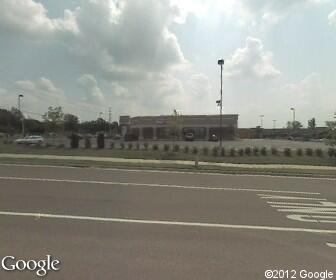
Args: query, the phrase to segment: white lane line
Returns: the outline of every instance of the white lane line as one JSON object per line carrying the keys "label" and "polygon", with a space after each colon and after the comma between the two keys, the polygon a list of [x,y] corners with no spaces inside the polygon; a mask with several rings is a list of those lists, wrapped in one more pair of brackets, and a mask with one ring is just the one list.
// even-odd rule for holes
{"label": "white lane line", "polygon": [[79,220],[101,222],[129,223],[141,224],[162,225],[180,226],[191,227],[215,228],[238,229],[261,230],[273,231],[292,232],[317,233],[336,234],[336,229],[315,229],[303,228],[281,227],[267,226],[245,225],[237,225],[229,224],[211,223],[187,222],[160,220],[129,219],[121,218],[113,218],[101,217],[85,216],[63,215],[53,214],[33,213],[11,212],[4,211],[0,211],[0,215],[7,216],[16,216],[37,218],[58,219]]}
{"label": "white lane line", "polygon": [[332,248],[336,248],[336,243],[326,243],[326,245]]}
{"label": "white lane line", "polygon": [[240,188],[226,187],[212,187],[190,186],[177,185],[159,184],[140,183],[124,182],[110,182],[106,181],[84,180],[57,179],[51,178],[42,178],[20,177],[7,177],[1,176],[0,180],[36,181],[43,182],[52,182],[75,183],[95,184],[112,185],[136,186],[147,187],[165,188],[184,189],[192,189],[205,190],[228,191],[234,191],[257,192],[278,193],[297,194],[320,195],[320,193],[310,192],[288,191],[275,190],[259,189]]}
{"label": "white lane line", "polygon": [[284,179],[282,178],[291,179],[314,180],[319,180],[336,181],[336,178],[321,177],[297,176],[292,175],[290,176],[281,175],[253,174],[237,174],[209,172],[186,171],[170,170],[143,169],[137,169],[112,167],[108,168],[98,167],[84,167],[68,166],[50,165],[44,164],[46,165],[30,164],[12,164],[0,163],[0,166],[9,166],[26,167],[49,168],[56,168],[75,169],[79,169],[83,170],[84,169],[112,171],[127,172],[136,172],[159,173],[183,174],[192,175],[204,175],[217,176],[221,176],[242,177],[240,176],[249,177],[264,177],[277,178]]}

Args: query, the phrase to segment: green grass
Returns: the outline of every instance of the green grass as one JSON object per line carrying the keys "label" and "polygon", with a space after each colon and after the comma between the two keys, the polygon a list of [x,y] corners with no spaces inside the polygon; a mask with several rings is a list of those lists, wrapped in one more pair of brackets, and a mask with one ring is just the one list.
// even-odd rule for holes
{"label": "green grass", "polygon": [[[126,148],[123,150],[115,148],[116,149],[110,149],[106,148],[101,150],[93,148],[89,149],[85,149],[81,148],[77,149],[64,148],[48,147],[33,147],[21,145],[9,144],[4,144],[0,143],[0,153],[23,154],[52,155],[79,156],[108,157],[132,159],[146,159],[169,160],[195,160],[196,155],[189,151],[189,154],[184,153],[182,149],[178,152],[165,152],[161,150],[157,151],[153,151],[152,149],[144,150],[129,150]],[[203,155],[201,151],[199,158],[200,161],[248,164],[283,164],[306,165],[329,166],[336,166],[336,158],[330,158],[326,153],[323,157],[311,156],[298,156],[293,152],[291,157],[284,156],[281,152],[276,156],[271,155],[263,156],[246,155],[242,156],[227,156],[223,157],[219,156],[212,156],[210,151],[208,155]]]}

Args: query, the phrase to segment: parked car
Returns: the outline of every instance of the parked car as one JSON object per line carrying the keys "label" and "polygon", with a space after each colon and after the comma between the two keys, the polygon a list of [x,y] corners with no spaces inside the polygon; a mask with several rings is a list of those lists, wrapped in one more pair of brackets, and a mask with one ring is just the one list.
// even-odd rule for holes
{"label": "parked car", "polygon": [[188,141],[194,141],[194,134],[192,133],[186,133],[185,136],[185,140]]}
{"label": "parked car", "polygon": [[30,135],[32,136],[27,136],[23,138],[16,139],[14,142],[17,144],[27,144],[25,145],[34,144],[40,144],[44,143],[44,138],[42,136],[34,135]]}
{"label": "parked car", "polygon": [[218,138],[216,134],[212,134],[209,139],[209,141],[212,141],[217,142],[218,140]]}

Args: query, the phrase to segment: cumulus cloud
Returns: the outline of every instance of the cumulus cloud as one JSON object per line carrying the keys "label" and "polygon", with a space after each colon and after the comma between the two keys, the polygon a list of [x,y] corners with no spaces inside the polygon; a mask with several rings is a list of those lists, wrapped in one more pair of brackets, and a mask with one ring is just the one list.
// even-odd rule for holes
{"label": "cumulus cloud", "polygon": [[331,25],[336,26],[336,10],[334,10],[334,11],[330,13],[328,17],[329,23]]}
{"label": "cumulus cloud", "polygon": [[268,80],[273,79],[278,77],[282,73],[277,69],[276,69],[272,62],[273,56],[271,52],[265,50],[263,44],[260,39],[249,37],[247,37],[244,48],[238,48],[229,59],[226,63],[226,70],[225,75],[229,78],[237,78],[245,80],[254,79],[261,79]]}
{"label": "cumulus cloud", "polygon": [[103,105],[105,101],[105,97],[102,91],[98,86],[97,81],[94,76],[89,74],[85,74],[78,79],[78,83],[84,91],[84,96],[83,100],[89,104],[98,105]]}
{"label": "cumulus cloud", "polygon": [[65,10],[64,17],[63,19],[50,19],[47,14],[47,11],[41,3],[37,3],[32,0],[2,0],[0,3],[0,30],[9,34],[14,33],[14,34],[18,33],[25,36],[31,36],[37,38],[53,34],[65,32],[76,33],[77,28],[72,11]]}

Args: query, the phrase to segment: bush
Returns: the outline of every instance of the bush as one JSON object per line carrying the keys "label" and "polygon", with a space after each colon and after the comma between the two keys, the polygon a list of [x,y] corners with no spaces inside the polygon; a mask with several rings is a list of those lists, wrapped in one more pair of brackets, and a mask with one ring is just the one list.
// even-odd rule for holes
{"label": "bush", "polygon": [[288,157],[291,157],[292,153],[290,148],[285,148],[284,151],[284,155]]}
{"label": "bush", "polygon": [[166,152],[170,150],[170,148],[169,144],[164,144],[164,151],[166,151]]}
{"label": "bush", "polygon": [[105,138],[103,133],[99,133],[97,136],[97,148],[99,149],[103,149],[105,146]]}
{"label": "bush", "polygon": [[70,138],[70,147],[74,149],[78,148],[79,146],[79,140],[80,138],[78,134],[72,133],[74,134],[71,134],[69,138]]}
{"label": "bush", "polygon": [[309,148],[307,148],[306,151],[306,155],[308,156],[312,156],[313,154],[313,149]]}
{"label": "bush", "polygon": [[197,154],[198,152],[198,148],[197,147],[193,147],[192,152],[193,154]]}
{"label": "bush", "polygon": [[140,144],[141,143],[137,142],[135,148],[136,146],[136,150],[140,150]]}
{"label": "bush", "polygon": [[252,155],[251,154],[251,148],[250,147],[246,147],[245,150],[245,154],[248,156]]}
{"label": "bush", "polygon": [[120,148],[121,150],[125,149],[125,143],[123,142],[120,143]]}
{"label": "bush", "polygon": [[90,138],[86,137],[84,141],[84,145],[85,149],[90,149],[91,147],[91,142]]}
{"label": "bush", "polygon": [[153,150],[155,151],[159,150],[158,144],[153,144],[152,147]]}
{"label": "bush", "polygon": [[316,151],[315,152],[316,156],[321,157],[323,157],[323,153],[322,149],[318,148],[314,150]]}
{"label": "bush", "polygon": [[226,148],[222,147],[220,153],[221,156],[224,157],[225,157],[226,154],[225,149]]}
{"label": "bush", "polygon": [[258,147],[254,147],[253,150],[253,154],[256,156],[260,155],[259,154],[259,148]]}
{"label": "bush", "polygon": [[271,154],[274,155],[278,155],[278,151],[277,148],[272,147],[271,150]]}
{"label": "bush", "polygon": [[128,149],[131,150],[132,150],[133,146],[133,143],[128,143]]}
{"label": "bush", "polygon": [[300,148],[297,149],[297,154],[298,156],[302,156],[303,154],[303,150]]}
{"label": "bush", "polygon": [[327,153],[329,157],[331,157],[336,156],[336,152],[334,148],[329,148]]}
{"label": "bush", "polygon": [[263,156],[267,156],[267,148],[266,147],[262,147],[260,151],[261,155]]}
{"label": "bush", "polygon": [[177,144],[176,143],[173,147],[173,151],[175,152],[179,152],[180,148],[181,147]]}
{"label": "bush", "polygon": [[209,150],[208,147],[204,147],[203,146],[202,151],[204,155],[208,155],[209,154]]}
{"label": "bush", "polygon": [[238,155],[240,156],[244,156],[244,149],[242,148],[241,147],[238,151]]}
{"label": "bush", "polygon": [[236,151],[235,148],[231,148],[230,151],[230,156],[234,157],[236,155]]}
{"label": "bush", "polygon": [[148,150],[149,145],[146,141],[143,145],[145,150]]}
{"label": "bush", "polygon": [[185,146],[184,149],[184,153],[187,153],[185,154],[189,153],[189,146]]}
{"label": "bush", "polygon": [[116,143],[112,142],[110,144],[110,149],[114,149],[115,148],[115,144]]}
{"label": "bush", "polygon": [[61,144],[58,144],[57,148],[65,148],[65,144],[63,143],[59,143]]}
{"label": "bush", "polygon": [[219,155],[219,147],[216,146],[212,148],[212,155],[216,157]]}

